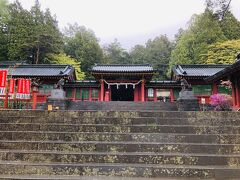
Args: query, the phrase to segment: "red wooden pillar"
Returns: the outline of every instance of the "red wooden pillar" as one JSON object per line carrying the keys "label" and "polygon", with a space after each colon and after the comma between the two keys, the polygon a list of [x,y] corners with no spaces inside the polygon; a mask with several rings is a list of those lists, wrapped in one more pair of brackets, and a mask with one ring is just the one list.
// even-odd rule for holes
{"label": "red wooden pillar", "polygon": [[37,92],[35,91],[33,91],[33,101],[32,108],[34,111],[37,107]]}
{"label": "red wooden pillar", "polygon": [[235,85],[236,84],[232,83],[232,93],[233,105],[235,108],[236,104],[236,96],[235,89],[236,91]]}
{"label": "red wooden pillar", "polygon": [[102,80],[100,80],[100,87],[101,85],[100,90],[100,101],[104,101],[104,81]]}
{"label": "red wooden pillar", "polygon": [[144,102],[145,100],[145,82],[146,81],[142,80],[141,87],[141,101]]}
{"label": "red wooden pillar", "polygon": [[135,86],[134,93],[134,102],[140,101],[139,100],[138,96],[139,98],[138,87]]}
{"label": "red wooden pillar", "polygon": [[157,102],[157,89],[154,89],[154,102]]}
{"label": "red wooden pillar", "polygon": [[218,92],[218,87],[216,82],[215,81],[212,85],[212,94],[217,94]]}
{"label": "red wooden pillar", "polygon": [[236,106],[239,107],[240,107],[240,99],[239,88],[237,84],[236,85],[235,87],[236,91]]}
{"label": "red wooden pillar", "polygon": [[170,89],[170,102],[174,102],[174,93],[173,89]]}
{"label": "red wooden pillar", "polygon": [[110,94],[108,90],[105,92],[105,101],[108,101],[106,102],[110,101]]}

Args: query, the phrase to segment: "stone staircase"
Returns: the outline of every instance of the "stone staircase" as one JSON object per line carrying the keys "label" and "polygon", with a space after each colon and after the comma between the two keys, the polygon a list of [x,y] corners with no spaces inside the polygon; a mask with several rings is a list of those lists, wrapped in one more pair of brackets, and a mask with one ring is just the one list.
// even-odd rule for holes
{"label": "stone staircase", "polygon": [[106,109],[110,111],[177,111],[177,103],[165,102],[152,102],[148,101],[144,102],[121,101],[111,101],[107,102],[91,101],[92,102],[86,101],[70,101],[67,105],[67,109],[70,110],[88,110],[86,111],[93,110],[106,110]]}
{"label": "stone staircase", "polygon": [[190,178],[239,179],[240,175],[240,112],[165,112],[137,111],[133,112],[125,111],[63,111],[56,112],[40,111],[0,111],[0,178],[5,179],[47,179],[79,179],[83,176],[114,176],[137,177],[161,177]]}

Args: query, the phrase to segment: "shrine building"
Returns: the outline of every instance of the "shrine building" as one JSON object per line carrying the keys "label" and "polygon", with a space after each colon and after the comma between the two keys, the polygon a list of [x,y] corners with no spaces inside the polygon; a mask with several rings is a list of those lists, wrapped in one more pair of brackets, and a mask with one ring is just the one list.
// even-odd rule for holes
{"label": "shrine building", "polygon": [[95,80],[96,81],[79,81],[68,83],[65,86],[67,97],[75,101],[132,101],[136,102],[153,101],[175,102],[173,101],[179,96],[177,95],[181,88],[179,82],[174,80],[160,81],[153,81],[152,78],[154,74],[157,74],[157,71],[153,69],[152,65],[144,64],[138,65],[96,65],[92,67],[91,73]]}
{"label": "shrine building", "polygon": [[231,95],[231,89],[227,88],[226,86],[222,85],[220,81],[206,81],[206,79],[213,76],[217,73],[231,66],[229,65],[216,64],[200,65],[195,64],[193,65],[188,65],[184,64],[186,65],[177,65],[173,66],[172,71],[171,78],[172,80],[176,80],[182,78],[186,79],[187,81],[192,87],[194,94],[198,99],[200,104],[204,102],[207,104],[210,102],[210,96],[213,94],[222,93]]}
{"label": "shrine building", "polygon": [[208,82],[212,82],[213,84],[217,84],[224,83],[229,86],[231,86],[231,92],[228,93],[231,94],[233,99],[233,107],[240,108],[240,58],[238,58],[236,62],[233,64],[227,67],[215,74],[205,79],[207,83]]}
{"label": "shrine building", "polygon": [[[66,98],[72,101],[124,101],[143,102],[147,101],[158,102],[173,102],[177,100],[181,86],[179,79],[182,78],[186,79],[189,84],[191,84],[194,94],[198,99],[200,103],[205,104],[209,103],[209,98],[212,94],[221,93],[232,95],[234,102],[234,107],[240,107],[239,77],[240,67],[240,61],[238,61],[232,65],[174,65],[171,72],[171,79],[162,81],[154,80],[153,79],[158,77],[158,71],[153,69],[152,65],[146,64],[128,65],[101,64],[97,64],[93,66],[90,72],[94,79],[92,80],[87,80],[77,81],[74,68],[70,65],[55,65],[51,64],[37,65],[22,64],[18,65],[0,64],[0,70],[7,69],[9,78],[14,78],[17,85],[18,79],[23,78],[32,79],[30,80],[39,79],[40,85],[37,94],[37,103],[46,103],[47,97],[50,96],[51,92],[55,85],[60,79],[64,78],[66,81],[63,87],[66,93]],[[225,86],[222,82],[229,80],[232,84],[232,89]]]}

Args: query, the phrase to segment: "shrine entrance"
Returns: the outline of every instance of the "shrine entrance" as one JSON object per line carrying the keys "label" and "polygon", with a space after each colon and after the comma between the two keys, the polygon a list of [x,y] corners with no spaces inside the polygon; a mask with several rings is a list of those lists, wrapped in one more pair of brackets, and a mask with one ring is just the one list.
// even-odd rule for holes
{"label": "shrine entrance", "polygon": [[134,101],[134,91],[133,86],[128,86],[126,87],[125,85],[121,85],[117,86],[118,85],[115,85],[111,86],[111,101]]}

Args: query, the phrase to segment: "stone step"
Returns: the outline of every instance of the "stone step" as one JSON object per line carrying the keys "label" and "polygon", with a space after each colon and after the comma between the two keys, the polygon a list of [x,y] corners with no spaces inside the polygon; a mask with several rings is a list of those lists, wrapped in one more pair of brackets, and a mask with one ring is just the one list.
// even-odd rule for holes
{"label": "stone step", "polygon": [[211,126],[189,125],[158,125],[154,124],[142,125],[124,125],[102,124],[82,124],[78,125],[74,124],[68,124],[38,123],[0,123],[0,131],[55,131],[78,132],[111,132],[128,133],[132,132],[133,133],[137,132],[150,133],[175,133],[206,134],[224,134],[228,133],[233,134],[240,134],[240,126]]}
{"label": "stone step", "polygon": [[0,140],[0,149],[19,150],[46,150],[53,151],[51,150],[64,151],[69,151],[74,152],[72,151],[81,152],[91,151],[98,152],[145,152],[168,153],[197,153],[220,154],[240,154],[240,144],[220,144],[198,143],[172,143],[150,142],[140,142],[142,143],[137,142],[117,141],[108,142],[100,141],[90,141],[86,142],[82,141],[68,141],[70,142],[64,141],[33,141],[15,140],[17,141],[9,140]]}
{"label": "stone step", "polygon": [[134,152],[76,152],[42,151],[10,150],[0,150],[0,161],[16,161],[39,162],[49,162],[72,163],[70,164],[79,163],[110,163],[143,164],[158,164],[191,165],[228,165],[234,167],[240,166],[240,155],[232,155],[200,154],[178,153],[166,153]]}
{"label": "stone step", "polygon": [[69,104],[68,108],[72,110],[79,110],[77,109],[86,110],[96,110],[94,109],[103,110],[111,110],[120,111],[127,110],[138,111],[142,110],[169,111],[177,111],[177,108],[176,103],[166,102],[150,102],[150,101],[142,103],[142,102],[121,101],[117,101],[101,102],[95,101],[91,102],[85,101],[71,101]]}
{"label": "stone step", "polygon": [[[70,175],[30,175],[0,175],[0,179],[4,179],[19,180],[19,179],[24,180],[186,180],[186,178],[174,177],[176,178],[165,178],[167,177],[161,178],[152,178],[146,177],[148,178],[142,177],[129,177],[105,176],[88,176]],[[187,178],[187,180],[199,180],[199,178]],[[210,179],[208,180],[212,180],[214,179]]]}
{"label": "stone step", "polygon": [[240,121],[236,120],[237,119],[225,118],[216,118],[216,117],[212,119],[208,118],[203,119],[191,118],[180,118],[176,117],[172,118],[168,118],[164,117],[165,118],[155,117],[145,117],[125,118],[107,117],[91,118],[87,118],[87,117],[83,119],[79,118],[75,118],[69,119],[68,120],[64,119],[63,122],[73,123],[80,124],[113,124],[134,125],[138,125],[145,124],[145,125],[149,124],[166,125],[210,125],[215,126],[232,125],[230,126],[236,125],[240,125]]}
{"label": "stone step", "polygon": [[240,112],[226,112],[228,111],[222,112],[211,111],[205,112],[190,112],[172,111],[168,112],[160,111],[133,111],[135,112],[129,111],[79,111],[81,110],[73,111],[46,111],[36,110],[38,111],[24,110],[19,111],[17,110],[4,110],[0,112],[0,117],[29,117],[47,119],[59,119],[80,118],[84,118],[89,117],[93,118],[104,117],[111,117],[126,118],[147,117],[169,118],[188,118],[193,119],[191,118],[202,119],[207,119],[224,118],[229,119],[227,118],[234,119],[239,119],[240,113]]}
{"label": "stone step", "polygon": [[80,164],[58,163],[34,163],[24,162],[0,161],[0,174],[3,175],[12,175],[10,174],[19,175],[76,175],[97,176],[101,175],[131,177],[180,177],[203,178],[228,179],[231,178],[240,178],[240,169],[236,167],[222,166],[199,166],[193,165],[189,166],[185,165],[163,165],[141,164],[124,164],[102,163],[88,163]]}
{"label": "stone step", "polygon": [[73,141],[126,141],[145,142],[180,143],[180,142],[187,143],[211,143],[232,144],[240,144],[240,134],[187,134],[165,133],[120,133],[98,132],[69,132],[61,131],[63,132],[55,131],[0,131],[0,140],[20,140],[43,141],[50,140]]}
{"label": "stone step", "polygon": [[143,124],[148,125],[146,124],[168,125],[205,125],[217,126],[234,125],[238,126],[240,125],[240,121],[236,119],[228,118],[217,118],[217,117],[210,119],[212,118],[197,119],[199,118],[180,118],[176,117],[172,118],[160,117],[133,117],[129,118],[119,117],[78,117],[62,118],[56,117],[58,118],[41,118],[33,116],[29,116],[23,117],[14,116],[12,117],[0,117],[0,123],[52,123],[57,124],[55,123],[64,124],[104,124],[125,125],[139,125]]}

